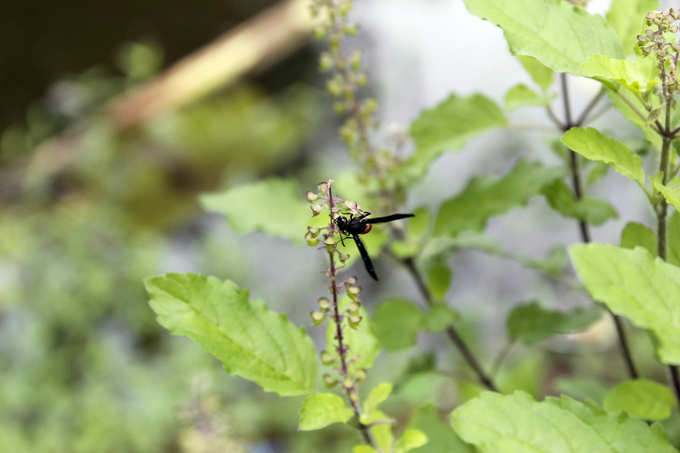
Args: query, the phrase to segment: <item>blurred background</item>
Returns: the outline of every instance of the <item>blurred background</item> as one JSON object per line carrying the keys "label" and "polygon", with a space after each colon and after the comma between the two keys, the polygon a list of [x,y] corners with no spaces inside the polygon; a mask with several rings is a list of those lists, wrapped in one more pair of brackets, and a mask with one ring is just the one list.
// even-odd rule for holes
{"label": "blurred background", "polygon": [[[324,293],[322,257],[313,250],[261,235],[237,236],[222,217],[202,212],[196,196],[273,175],[296,178],[305,190],[352,165],[336,134],[338,125],[316,61],[323,43],[313,41],[305,1],[209,0],[195,4],[170,0],[98,2],[66,0],[38,5],[8,2],[0,14],[0,88],[0,279],[0,452],[287,452],[348,451],[355,438],[343,427],[303,434],[295,432],[300,399],[279,399],[225,373],[217,362],[186,338],[172,338],[155,321],[142,284],[143,277],[164,272],[199,272],[233,280],[277,311],[286,311],[297,324],[309,327],[308,314],[317,296]],[[452,93],[484,92],[500,103],[509,87],[530,80],[508,50],[500,30],[468,14],[461,0],[357,0],[354,16],[362,29],[351,45],[363,51],[371,81],[368,89],[380,102],[379,118],[388,129],[406,128],[422,108],[431,107]],[[492,357],[504,341],[503,319],[514,303],[536,298],[556,308],[588,304],[584,298],[514,262],[470,250],[450,261],[456,275],[447,301],[477,321],[466,323],[466,332],[484,357]],[[409,197],[406,208],[435,207],[459,191],[474,173],[503,174],[521,157],[558,163],[547,143],[558,134],[519,129],[493,132],[471,142],[462,153],[444,155]],[[594,382],[563,381],[562,388],[551,380],[560,369],[588,369],[591,376],[608,374],[606,359],[614,348],[607,324],[593,334],[591,346],[574,357],[570,338],[558,341],[544,353],[521,351],[510,358],[507,384],[540,395],[560,388],[597,394]],[[551,212],[543,199],[534,199],[528,206],[491,221],[487,231],[505,247],[527,256],[542,257],[555,245],[578,242],[577,225]],[[421,338],[419,349],[382,356],[371,375],[398,383],[393,410],[398,414],[415,404],[453,402],[411,377],[414,370],[430,370],[436,350],[438,367],[459,374],[458,358],[434,336]],[[634,186],[612,172],[591,189],[617,207],[619,218],[593,230],[596,241],[616,243],[622,226],[630,219],[650,223],[653,215]],[[398,296],[417,298],[417,291],[386,257],[377,262],[381,286],[367,282],[368,301]],[[613,111],[600,119],[597,126],[638,141],[635,130]],[[578,112],[598,89],[592,82],[572,79],[572,102]],[[541,109],[517,111],[512,123],[550,126]],[[604,13],[610,1],[592,0],[588,10]],[[648,340],[641,336],[636,347],[648,351]]]}

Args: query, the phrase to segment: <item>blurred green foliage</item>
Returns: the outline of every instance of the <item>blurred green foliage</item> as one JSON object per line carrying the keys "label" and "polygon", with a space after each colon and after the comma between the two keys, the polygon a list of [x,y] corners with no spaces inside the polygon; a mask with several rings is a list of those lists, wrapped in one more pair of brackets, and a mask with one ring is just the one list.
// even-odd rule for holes
{"label": "blurred green foliage", "polygon": [[[296,431],[296,423],[287,419],[288,409],[271,413],[261,409],[272,402],[248,384],[227,376],[217,362],[187,340],[171,338],[155,321],[142,285],[143,278],[169,268],[170,261],[243,278],[238,243],[218,237],[219,232],[195,235],[204,229],[197,197],[199,192],[233,184],[235,180],[282,171],[301,157],[310,133],[316,127],[320,104],[317,91],[307,86],[293,86],[273,95],[253,86],[241,85],[154,120],[141,129],[123,135],[115,133],[105,120],[92,113],[115,95],[151,77],[160,67],[162,56],[157,46],[131,43],[118,55],[124,76],[97,69],[55,84],[50,98],[29,109],[25,123],[0,132],[0,163],[8,169],[31,151],[36,144],[69,126],[86,120],[89,128],[75,150],[75,164],[55,176],[33,178],[24,185],[18,198],[2,196],[0,215],[0,364],[3,386],[0,402],[0,451],[23,453],[62,452],[240,452],[245,444],[256,445],[264,429],[276,440]],[[240,410],[237,424],[232,407],[255,406],[256,410]]]}

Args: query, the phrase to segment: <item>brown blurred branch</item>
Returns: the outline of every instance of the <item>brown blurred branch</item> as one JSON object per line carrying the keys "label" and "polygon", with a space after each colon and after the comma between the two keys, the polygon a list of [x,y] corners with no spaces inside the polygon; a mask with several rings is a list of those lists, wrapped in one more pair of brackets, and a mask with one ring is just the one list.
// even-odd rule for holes
{"label": "brown blurred branch", "polygon": [[[197,100],[233,82],[254,69],[271,65],[303,44],[314,26],[305,0],[285,0],[220,36],[213,42],[184,58],[147,83],[112,100],[104,109],[103,114],[117,131],[124,131],[140,125],[161,113],[174,110]],[[77,145],[87,128],[87,121],[74,126],[41,144],[36,148],[28,165],[27,174],[31,179],[53,174],[68,165],[76,156]]]}

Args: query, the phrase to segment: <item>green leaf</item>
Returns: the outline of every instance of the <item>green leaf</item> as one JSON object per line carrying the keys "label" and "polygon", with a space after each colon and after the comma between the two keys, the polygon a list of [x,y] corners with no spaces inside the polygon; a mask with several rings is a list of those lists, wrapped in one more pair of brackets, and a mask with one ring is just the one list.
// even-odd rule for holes
{"label": "green leaf", "polygon": [[507,394],[519,390],[524,391],[536,397],[543,391],[543,387],[545,380],[544,370],[545,370],[543,353],[535,353],[526,356],[508,366],[504,366],[499,374],[495,379],[497,385],[503,393]]}
{"label": "green leaf", "polygon": [[568,394],[570,396],[583,401],[589,400],[597,404],[602,404],[603,400],[609,390],[604,386],[602,382],[596,379],[588,378],[566,377],[561,377],[556,380],[555,385],[556,392]]}
{"label": "green leaf", "polygon": [[[370,318],[367,314],[365,309],[362,305],[359,310],[359,314],[362,318],[362,320],[356,329],[351,328],[346,322],[342,324],[344,344],[348,349],[349,357],[354,358],[348,365],[352,375],[355,370],[363,369],[367,369],[371,367],[381,349],[377,339],[375,326]],[[326,334],[327,350],[334,358],[336,362],[339,366],[340,360],[334,345],[337,345],[336,334],[336,325],[332,317],[329,317]],[[350,297],[344,296],[339,301],[340,311],[344,311],[351,302]]]}
{"label": "green leaf", "polygon": [[486,391],[486,387],[483,386],[480,382],[476,381],[459,380],[457,381],[458,387],[458,394],[462,401],[466,402],[478,397],[484,392]]}
{"label": "green leaf", "polygon": [[506,94],[504,100],[507,109],[514,110],[521,107],[530,106],[545,106],[551,103],[549,99],[535,92],[525,85],[523,84],[519,84],[512,87]]}
{"label": "green leaf", "polygon": [[461,319],[461,315],[459,312],[443,303],[434,303],[431,307],[424,315],[423,324],[424,329],[431,332],[440,332]]}
{"label": "green leaf", "polygon": [[405,379],[400,382],[394,397],[400,403],[411,405],[421,405],[425,403],[435,405],[441,404],[443,397],[449,393],[452,385],[454,385],[452,378],[433,371],[423,371],[408,375]]}
{"label": "green leaf", "polygon": [[662,194],[666,201],[680,211],[680,177],[675,178],[664,185],[661,181],[661,173],[652,178],[652,183],[655,190]]}
{"label": "green leaf", "polygon": [[633,249],[636,247],[642,247],[649,251],[650,254],[655,255],[657,252],[657,240],[656,233],[644,225],[636,222],[629,222],[624,228],[621,235],[621,247],[629,249]]}
{"label": "green leaf", "polygon": [[644,186],[645,178],[641,157],[636,154],[625,145],[618,141],[601,133],[597,129],[591,128],[572,128],[563,135],[562,142],[571,149],[590,160],[605,162],[611,165],[621,174]]}
{"label": "green leaf", "polygon": [[240,186],[218,193],[200,195],[200,201],[204,209],[223,214],[227,219],[232,228],[239,233],[263,232],[267,234],[291,240],[299,244],[304,244],[304,234],[310,218],[311,212],[303,193],[295,181],[279,179],[270,179]]}
{"label": "green leaf", "polygon": [[635,93],[644,93],[648,92],[658,84],[658,71],[654,57],[643,57],[639,56],[636,60],[626,60],[613,58],[601,55],[594,55],[584,62],[580,71],[582,75],[588,77],[605,82],[614,82],[624,86]]}
{"label": "green leaf", "polygon": [[409,219],[407,226],[407,235],[410,240],[417,241],[423,240],[428,232],[430,226],[431,218],[430,210],[426,207],[419,207],[413,211],[414,217]]}
{"label": "green leaf", "polygon": [[365,182],[360,181],[360,177],[358,171],[343,171],[334,178],[333,191],[334,195],[338,196],[343,199],[358,202],[362,207],[376,205],[380,200],[370,190]]}
{"label": "green leaf", "polygon": [[526,393],[517,392],[512,395],[484,392],[481,396],[466,403],[455,410],[451,416],[451,423],[462,439],[476,446],[481,453],[582,453],[586,452],[609,453],[677,453],[676,449],[671,445],[660,430],[652,428],[642,421],[622,415],[609,414],[594,405],[581,403],[568,397],[548,398],[541,402],[536,401]]}
{"label": "green leaf", "polygon": [[388,351],[392,352],[411,347],[415,345],[416,337],[418,331],[421,327],[423,320],[423,314],[420,309],[408,300],[400,299],[392,299],[382,303],[376,308],[373,319],[375,324],[378,340],[381,346]]}
{"label": "green leaf", "polygon": [[438,411],[435,406],[426,406],[419,409],[414,413],[408,426],[412,428],[418,429],[425,433],[428,439],[427,445],[418,449],[413,453],[474,453],[473,448],[465,444],[451,428],[440,419]]}
{"label": "green leaf", "polygon": [[[370,427],[370,431],[377,445],[379,451],[384,452],[388,452],[392,451],[393,442],[394,440],[390,423],[380,423],[379,424],[375,424]],[[375,420],[387,420],[389,417],[377,409],[374,413]]]}
{"label": "green leaf", "polygon": [[541,271],[553,276],[559,276],[564,270],[569,261],[566,252],[563,246],[558,246],[551,249],[548,255],[545,259],[539,259],[517,255],[511,253],[502,249],[496,240],[484,234],[474,233],[467,232],[460,235],[454,238],[448,237],[438,237],[429,241],[422,250],[420,256],[420,260],[425,262],[441,255],[447,255],[459,250],[468,249],[478,250],[493,256],[497,256],[515,261],[527,268]]}
{"label": "green leaf", "polygon": [[568,259],[566,249],[561,245],[552,248],[545,259],[537,259],[522,257],[516,257],[515,259],[526,268],[542,271],[554,277],[559,277],[563,272],[568,263]]}
{"label": "green leaf", "polygon": [[553,83],[553,78],[554,74],[552,70],[535,58],[527,55],[516,55],[516,57],[531,77],[533,81],[541,87],[543,91],[547,91]]}
{"label": "green leaf", "polygon": [[317,430],[336,423],[345,423],[352,418],[354,414],[352,409],[347,407],[343,399],[337,395],[328,393],[317,393],[307,398],[304,403],[300,412],[298,429],[301,431]]}
{"label": "green leaf", "polygon": [[432,295],[435,300],[443,300],[450,286],[452,279],[452,273],[444,256],[437,256],[425,262],[425,275],[428,287]]}
{"label": "green leaf", "polygon": [[589,224],[597,226],[606,222],[607,220],[618,217],[616,209],[605,201],[597,198],[587,196],[579,200],[575,199],[572,193],[563,180],[557,179],[551,184],[545,186],[542,191],[551,207],[556,211],[565,216],[582,220]]}
{"label": "green leaf", "polygon": [[587,182],[586,180],[587,185],[591,185],[599,181],[602,177],[606,176],[610,168],[610,166],[602,162],[593,162],[592,168],[590,170],[587,177]]}
{"label": "green leaf", "polygon": [[613,312],[627,317],[637,326],[650,330],[655,334],[657,353],[662,361],[669,364],[680,364],[680,268],[655,258],[646,250],[639,247],[633,250],[599,244],[572,246],[570,250],[572,261],[581,279],[593,298],[606,304]]}
{"label": "green leaf", "polygon": [[675,406],[675,397],[668,387],[659,383],[645,379],[637,379],[623,382],[618,385],[607,394],[604,400],[604,409],[610,412],[624,412],[633,417],[653,421],[662,420],[670,417],[672,408]]}
{"label": "green leaf", "polygon": [[415,429],[406,429],[402,434],[395,444],[394,449],[395,453],[404,453],[427,444],[428,440],[427,436],[421,431],[416,429]]}
{"label": "green leaf", "polygon": [[406,236],[404,239],[392,241],[391,246],[392,251],[398,258],[407,258],[416,256],[422,248],[424,240],[429,232],[431,217],[430,211],[424,206],[413,211],[415,216],[406,223]]}
{"label": "green leaf", "polygon": [[401,177],[410,182],[418,179],[424,175],[432,162],[444,152],[461,150],[469,140],[491,129],[502,127],[507,124],[507,120],[499,106],[489,98],[481,94],[475,94],[465,97],[454,94],[432,109],[422,111],[411,125],[410,131],[416,145],[416,152],[402,164]]}
{"label": "green leaf", "polygon": [[521,341],[527,344],[532,344],[558,334],[566,334],[584,330],[601,318],[602,311],[596,308],[584,309],[578,309],[568,312],[561,312],[542,308],[539,303],[534,301],[516,307],[511,311],[506,320],[506,325],[510,341]]}
{"label": "green leaf", "polygon": [[514,0],[510,2],[499,2],[495,0],[465,0],[466,7],[472,13],[497,25],[503,29],[507,41],[513,54],[533,56],[546,66],[556,72],[567,72],[578,75],[582,64],[592,55],[603,55],[621,59],[623,55],[619,40],[614,31],[607,26],[601,16],[591,14],[562,0]]}
{"label": "green leaf", "polygon": [[369,416],[378,408],[378,406],[388,398],[392,391],[392,383],[381,383],[374,387],[369,394],[364,403],[363,408],[363,412]]}
{"label": "green leaf", "polygon": [[461,193],[443,203],[437,215],[434,230],[434,236],[455,236],[464,231],[480,231],[484,229],[489,218],[502,214],[517,206],[526,204],[531,198],[540,193],[543,187],[563,175],[563,169],[558,167],[545,167],[538,163],[528,163],[521,160],[510,172],[500,179],[494,179],[487,177],[476,177],[472,179]]}
{"label": "green leaf", "polygon": [[223,282],[213,277],[190,274],[167,274],[146,279],[145,284],[151,299],[150,303],[159,323],[173,334],[187,336],[197,342],[208,352],[220,360],[227,372],[255,382],[265,390],[275,392],[283,396],[301,395],[313,392],[316,382],[317,362],[314,344],[304,330],[296,327],[283,314],[279,315],[267,309],[264,303],[250,301],[247,291],[241,290],[231,281]]}
{"label": "green leaf", "polygon": [[[668,243],[667,258],[670,263],[680,267],[680,212],[675,211],[667,225],[667,241]],[[655,254],[656,246],[651,253]]]}
{"label": "green leaf", "polygon": [[636,43],[636,36],[642,28],[644,16],[648,11],[659,9],[659,0],[613,0],[607,15],[607,22],[616,32],[621,42],[625,55],[629,55],[633,54]]}

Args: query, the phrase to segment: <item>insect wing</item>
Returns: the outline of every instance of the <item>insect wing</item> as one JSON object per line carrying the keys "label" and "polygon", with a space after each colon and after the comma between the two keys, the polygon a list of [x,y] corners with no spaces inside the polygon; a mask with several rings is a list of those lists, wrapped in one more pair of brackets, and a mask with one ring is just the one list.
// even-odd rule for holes
{"label": "insect wing", "polygon": [[384,223],[415,216],[411,213],[408,214],[396,213],[391,215],[380,217],[371,218],[363,219],[362,221],[369,224]]}
{"label": "insect wing", "polygon": [[361,239],[357,234],[353,234],[352,236],[356,244],[360,254],[365,267],[370,276],[377,281],[378,277],[376,273],[369,255]]}

